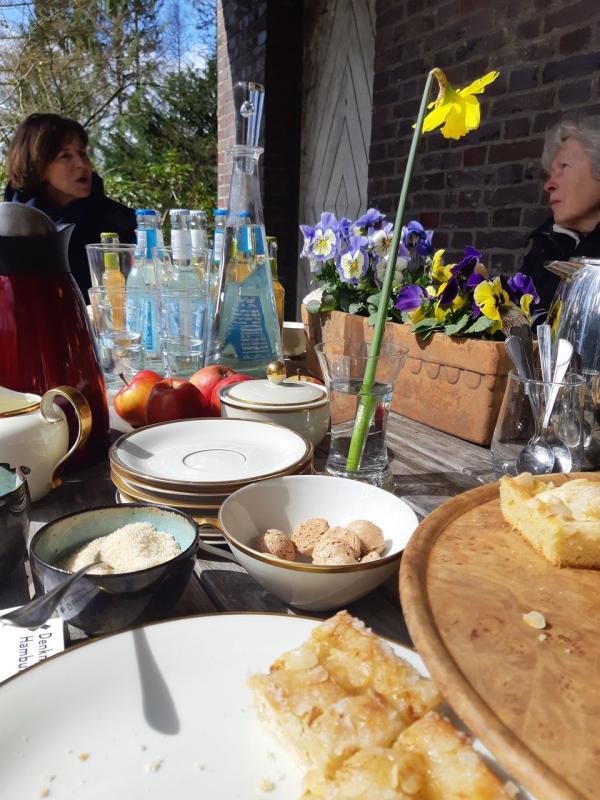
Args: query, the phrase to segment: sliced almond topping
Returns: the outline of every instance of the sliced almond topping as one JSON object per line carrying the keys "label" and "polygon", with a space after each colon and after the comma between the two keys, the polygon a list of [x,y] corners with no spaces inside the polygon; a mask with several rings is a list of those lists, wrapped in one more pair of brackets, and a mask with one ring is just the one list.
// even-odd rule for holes
{"label": "sliced almond topping", "polygon": [[523,614],[523,619],[527,625],[533,628],[543,630],[546,626],[546,620],[543,614],[537,611],[530,611],[530,612]]}

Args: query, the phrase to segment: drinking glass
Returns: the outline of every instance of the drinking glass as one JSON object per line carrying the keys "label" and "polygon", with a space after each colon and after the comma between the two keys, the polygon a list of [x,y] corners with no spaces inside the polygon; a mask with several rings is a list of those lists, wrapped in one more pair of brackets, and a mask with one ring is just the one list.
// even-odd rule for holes
{"label": "drinking glass", "polygon": [[141,369],[143,360],[142,337],[145,303],[145,292],[132,290],[94,287],[89,290],[93,324],[99,347],[101,363],[108,388],[122,387],[121,373],[127,380]]}
{"label": "drinking glass", "polygon": [[[337,476],[360,480],[385,488],[393,488],[393,478],[390,468],[385,440],[388,416],[394,384],[408,352],[392,344],[382,344],[377,364],[374,384],[369,392],[362,391],[362,383],[368,361],[368,343],[349,339],[336,339],[317,344],[315,348],[325,383],[329,391],[331,418],[331,438],[326,467],[328,473]],[[375,410],[370,422],[359,467],[356,472],[347,470],[347,459],[355,418],[361,397],[373,397]]]}
{"label": "drinking glass", "polygon": [[[136,244],[108,244],[95,243],[85,245],[90,271],[92,286],[102,288],[105,284],[104,279],[105,273],[112,274],[112,268],[116,273],[120,284],[120,288],[124,288],[130,271],[133,265],[136,249]],[[116,272],[117,263],[119,268]]]}
{"label": "drinking glass", "polygon": [[[177,263],[173,259],[173,247],[153,247],[152,256],[158,282],[163,287],[169,289],[177,289]],[[203,249],[192,252],[190,277],[193,281],[194,288],[208,291],[211,272],[212,251],[208,249]]]}
{"label": "drinking glass", "polygon": [[206,291],[197,290],[179,291],[168,291],[161,289],[159,302],[160,324],[160,338],[164,369],[168,376],[189,377],[204,365],[206,345],[206,320],[208,304],[208,295]]}
{"label": "drinking glass", "polygon": [[542,422],[546,412],[546,404],[553,388],[558,389],[546,432],[542,439],[554,453],[554,465],[551,471],[555,473],[577,471],[582,468],[586,425],[584,417],[586,382],[584,376],[569,372],[561,383],[544,382],[538,369],[535,381],[521,377],[512,369],[508,374],[507,385],[492,439],[491,448],[492,463],[497,476],[508,475],[514,476],[523,470],[519,457],[524,449],[542,434]]}

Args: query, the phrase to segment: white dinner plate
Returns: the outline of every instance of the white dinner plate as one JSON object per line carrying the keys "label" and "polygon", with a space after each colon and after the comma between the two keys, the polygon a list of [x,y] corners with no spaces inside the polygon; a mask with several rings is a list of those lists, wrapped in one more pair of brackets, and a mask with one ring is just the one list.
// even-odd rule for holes
{"label": "white dinner plate", "polygon": [[311,451],[311,446],[304,437],[292,430],[268,423],[245,420],[208,418],[178,421],[149,426],[125,435],[114,443],[110,451],[111,462],[131,476],[169,487],[179,484],[183,486],[241,483],[287,472],[303,462]]}
{"label": "white dinner plate", "polygon": [[[170,621],[110,636],[63,653],[0,685],[0,766],[2,800],[24,800],[47,795],[50,800],[77,798],[84,800],[165,800],[237,800],[297,800],[304,769],[264,727],[255,714],[246,681],[253,672],[266,671],[275,658],[305,641],[317,621],[282,615],[260,614],[218,614]],[[419,655],[396,644],[393,648],[423,674],[427,674]],[[264,780],[275,784],[271,792],[260,791]]]}

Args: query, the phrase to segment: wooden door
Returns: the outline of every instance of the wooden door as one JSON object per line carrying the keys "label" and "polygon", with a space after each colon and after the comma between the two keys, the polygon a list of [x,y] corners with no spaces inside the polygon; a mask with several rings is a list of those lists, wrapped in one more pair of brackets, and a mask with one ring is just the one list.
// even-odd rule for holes
{"label": "wooden door", "polygon": [[[375,0],[305,0],[305,29],[300,182],[299,223],[314,225],[324,210],[353,219],[366,210],[369,150],[371,133],[372,95],[375,42]],[[299,305],[311,287],[309,265],[304,259],[299,261],[297,295]]]}

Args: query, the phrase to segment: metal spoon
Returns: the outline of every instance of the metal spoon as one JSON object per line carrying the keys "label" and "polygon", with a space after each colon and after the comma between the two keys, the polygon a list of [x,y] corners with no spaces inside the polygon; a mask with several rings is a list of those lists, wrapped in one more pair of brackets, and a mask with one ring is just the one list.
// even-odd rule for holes
{"label": "metal spoon", "polygon": [[47,621],[57,607],[69,588],[92,568],[102,565],[106,562],[96,561],[85,566],[71,575],[62,582],[46,593],[34,599],[20,607],[0,616],[0,624],[9,624],[34,630]]}
{"label": "metal spoon", "polygon": [[548,442],[547,432],[551,416],[559,389],[569,365],[573,350],[572,345],[566,340],[561,339],[558,346],[556,363],[540,432],[523,449],[518,456],[516,464],[517,472],[529,472],[533,474],[546,474],[551,473],[557,465],[561,471],[569,471],[571,464],[570,450],[563,443],[552,445]]}
{"label": "metal spoon", "polygon": [[531,367],[528,359],[526,355],[526,349],[520,336],[510,335],[504,342],[506,351],[515,367],[518,375],[525,383],[525,393],[527,394],[533,414],[533,422],[535,426],[534,437],[537,435],[538,429],[539,411],[536,393],[530,391],[527,381],[535,379],[535,372],[530,372]]}
{"label": "metal spoon", "polygon": [[552,350],[551,329],[549,324],[542,324],[537,327],[538,348],[539,352],[542,378],[545,384],[544,389],[545,402],[547,406],[550,390],[550,384],[552,380]]}

